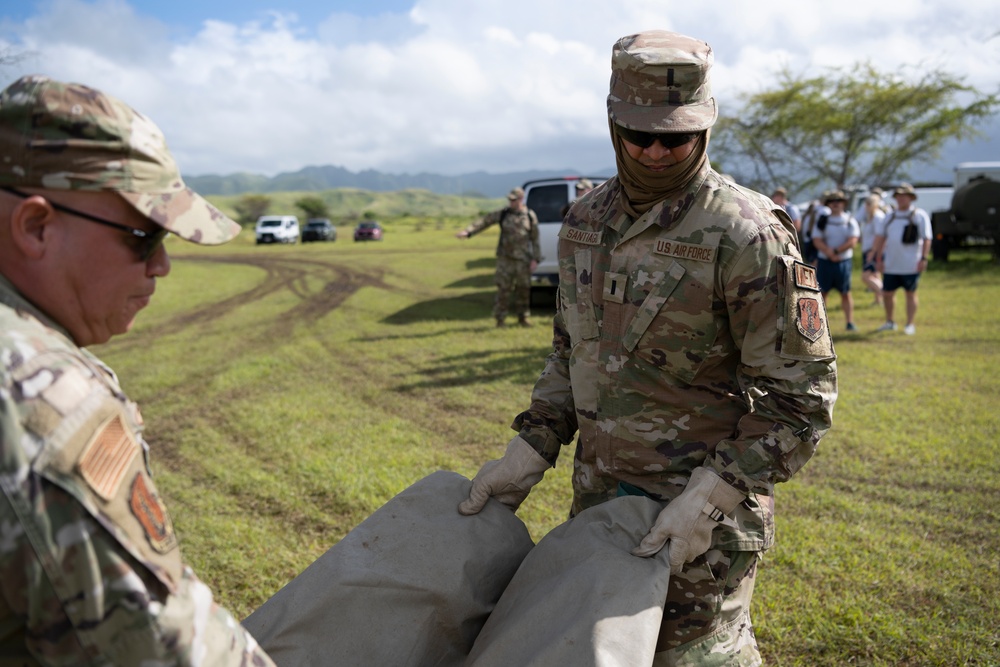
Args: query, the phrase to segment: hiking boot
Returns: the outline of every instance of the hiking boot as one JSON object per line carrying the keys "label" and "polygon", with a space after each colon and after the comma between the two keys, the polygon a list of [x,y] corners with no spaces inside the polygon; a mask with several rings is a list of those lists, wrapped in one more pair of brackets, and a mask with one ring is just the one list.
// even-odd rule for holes
{"label": "hiking boot", "polygon": [[522,327],[530,327],[533,325],[526,316],[521,316],[518,320],[518,325]]}
{"label": "hiking boot", "polygon": [[887,321],[876,330],[880,332],[887,331],[894,331],[898,329],[896,323]]}
{"label": "hiking boot", "polygon": [[907,324],[904,329],[904,333],[907,335],[915,335],[916,332],[915,325],[911,323],[912,324]]}
{"label": "hiking boot", "polygon": [[850,332],[854,332],[858,330],[856,326],[853,322],[849,322],[846,326],[846,331]]}

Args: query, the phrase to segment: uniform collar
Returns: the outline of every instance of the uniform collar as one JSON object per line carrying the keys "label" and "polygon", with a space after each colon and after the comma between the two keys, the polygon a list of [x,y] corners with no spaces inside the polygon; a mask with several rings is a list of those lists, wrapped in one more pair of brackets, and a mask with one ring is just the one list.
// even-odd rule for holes
{"label": "uniform collar", "polygon": [[20,293],[6,277],[0,274],[0,302],[14,310],[21,315],[27,315],[41,322],[44,326],[57,332],[65,337],[75,345],[72,338],[67,330],[57,323]]}

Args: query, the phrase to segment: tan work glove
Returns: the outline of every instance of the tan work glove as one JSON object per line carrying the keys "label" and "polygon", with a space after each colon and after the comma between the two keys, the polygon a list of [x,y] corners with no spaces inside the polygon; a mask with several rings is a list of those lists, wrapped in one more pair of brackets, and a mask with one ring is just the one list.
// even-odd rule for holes
{"label": "tan work glove", "polygon": [[464,515],[472,515],[480,512],[491,496],[516,511],[528,494],[531,488],[541,480],[545,471],[551,467],[528,443],[519,436],[515,436],[510,442],[503,457],[484,464],[473,480],[469,498],[459,505],[459,512]]}
{"label": "tan work glove", "polygon": [[746,496],[723,481],[714,471],[704,467],[694,469],[686,489],[660,512],[653,526],[632,554],[641,557],[649,557],[660,551],[670,539],[669,558],[672,575],[680,573],[686,563],[705,553],[710,548],[712,531],[720,523],[733,527],[737,526],[736,522],[728,516]]}

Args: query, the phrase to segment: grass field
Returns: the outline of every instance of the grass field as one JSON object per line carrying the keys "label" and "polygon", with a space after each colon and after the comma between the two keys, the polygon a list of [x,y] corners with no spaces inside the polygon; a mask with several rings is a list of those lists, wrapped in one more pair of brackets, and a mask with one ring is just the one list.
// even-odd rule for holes
{"label": "grass field", "polygon": [[[131,334],[94,350],[119,372],[123,387],[143,408],[158,483],[171,509],[186,558],[222,601],[241,619],[396,493],[436,469],[451,469],[471,477],[483,461],[499,456],[512,434],[507,425],[525,406],[550,344],[549,308],[535,309],[536,328],[495,330],[491,318],[494,231],[460,243],[453,236],[469,219],[405,219],[387,221],[385,242],[354,244],[344,228],[337,243],[286,247],[254,247],[251,233],[222,248],[200,248],[169,239],[174,269]],[[874,332],[884,317],[862,290],[857,291],[859,333],[845,334],[836,294],[831,302],[841,389],[833,427],[804,471],[777,490],[777,544],[764,559],[752,608],[759,642],[768,665],[1000,665],[1000,375],[1000,269],[983,254],[956,255],[948,265],[933,265],[921,281],[917,336]],[[519,510],[536,541],[564,518],[568,507],[570,455],[568,451]]]}

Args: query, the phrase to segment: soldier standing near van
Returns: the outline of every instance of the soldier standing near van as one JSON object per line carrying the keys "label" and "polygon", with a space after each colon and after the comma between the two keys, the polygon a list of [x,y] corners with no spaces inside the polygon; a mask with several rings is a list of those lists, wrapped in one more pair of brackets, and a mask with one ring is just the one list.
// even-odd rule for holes
{"label": "soldier standing near van", "polygon": [[516,186],[508,195],[509,206],[489,214],[455,235],[461,239],[466,239],[496,224],[500,224],[500,235],[496,252],[497,260],[495,279],[497,290],[494,311],[496,327],[504,327],[507,314],[512,311],[517,317],[518,325],[525,327],[530,326],[530,283],[531,275],[541,258],[537,215],[524,205],[524,189]]}
{"label": "soldier standing near van", "polygon": [[790,218],[769,198],[736,185],[712,169],[707,154],[709,132],[718,115],[709,77],[714,56],[708,43],[675,33],[654,30],[622,38],[614,45],[608,114],[618,173],[572,206],[559,234],[560,295],[554,320],[553,349],[533,390],[531,406],[512,421],[515,435],[502,458],[483,465],[459,511],[477,513],[491,496],[515,510],[576,435],[572,515],[625,494],[643,494],[665,506],[633,554],[646,558],[668,545],[671,575],[655,665],[702,664],[713,653],[713,664],[761,664],[748,612],[759,558],[773,542],[773,491],[804,465],[829,427],[837,391],[835,357],[814,267],[801,262]]}
{"label": "soldier standing near van", "polygon": [[0,301],[0,605],[0,662],[6,665],[178,665],[263,666],[273,664],[251,635],[225,610],[213,603],[211,592],[183,562],[174,528],[150,473],[150,452],[138,407],[123,392],[113,371],[85,348],[126,332],[171,267],[162,240],[168,232],[198,244],[222,244],[237,235],[239,226],[185,186],[158,127],[117,99],[87,87],[29,75],[0,92]]}

